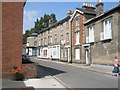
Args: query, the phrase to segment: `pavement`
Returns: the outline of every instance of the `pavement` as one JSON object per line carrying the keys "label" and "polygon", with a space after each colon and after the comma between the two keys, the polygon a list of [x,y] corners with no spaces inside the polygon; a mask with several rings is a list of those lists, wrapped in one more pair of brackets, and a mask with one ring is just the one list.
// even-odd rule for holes
{"label": "pavement", "polygon": [[50,76],[46,76],[46,77],[41,78],[27,79],[23,81],[14,81],[6,78],[2,78],[2,88],[5,88],[3,90],[6,88],[28,88],[28,89],[29,90],[29,88],[30,88],[34,88],[30,90],[35,90],[35,88],[67,88],[58,81],[54,78]]}

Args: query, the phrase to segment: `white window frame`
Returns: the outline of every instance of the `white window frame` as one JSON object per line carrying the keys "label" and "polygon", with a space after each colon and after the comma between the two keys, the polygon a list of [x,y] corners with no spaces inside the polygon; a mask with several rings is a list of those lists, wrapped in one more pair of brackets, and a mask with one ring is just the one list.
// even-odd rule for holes
{"label": "white window frame", "polygon": [[80,31],[76,31],[78,32],[75,32],[75,45],[79,45],[80,43]]}
{"label": "white window frame", "polygon": [[66,41],[69,42],[69,33],[67,31],[66,36]]}
{"label": "white window frame", "polygon": [[67,57],[67,48],[65,48],[65,57]]}
{"label": "white window frame", "polygon": [[104,35],[102,36],[104,36],[104,40],[108,39],[112,39],[112,29],[111,24],[112,20],[113,19],[109,18],[103,21],[103,31]]}
{"label": "white window frame", "polygon": [[80,50],[81,49],[77,48],[75,50],[75,60],[80,60]]}
{"label": "white window frame", "polygon": [[89,43],[94,42],[94,25],[88,27],[89,33]]}
{"label": "white window frame", "polygon": [[79,19],[80,17],[78,15],[76,18],[75,16],[75,22],[77,28],[80,24],[80,20]]}

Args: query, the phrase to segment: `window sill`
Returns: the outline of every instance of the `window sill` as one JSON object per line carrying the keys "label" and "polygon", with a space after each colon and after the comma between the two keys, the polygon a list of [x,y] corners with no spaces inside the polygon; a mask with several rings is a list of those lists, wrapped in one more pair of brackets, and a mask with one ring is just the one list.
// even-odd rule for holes
{"label": "window sill", "polygon": [[102,42],[109,42],[113,39],[111,38],[107,39],[99,40]]}
{"label": "window sill", "polygon": [[76,44],[74,45],[80,45],[80,43]]}

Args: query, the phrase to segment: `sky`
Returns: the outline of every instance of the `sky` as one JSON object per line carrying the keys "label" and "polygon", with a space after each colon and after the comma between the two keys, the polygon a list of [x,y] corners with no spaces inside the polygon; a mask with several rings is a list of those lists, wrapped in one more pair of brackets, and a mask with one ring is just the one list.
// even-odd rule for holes
{"label": "sky", "polygon": [[[53,13],[55,14],[58,21],[62,19],[67,16],[67,11],[70,10],[75,11],[76,8],[82,8],[83,2],[26,2],[26,4],[24,8],[24,13],[23,28],[23,32],[24,34],[26,30],[29,30],[34,27],[34,23],[36,19],[41,17],[45,15],[43,14],[49,14],[49,15]],[[104,2],[104,11],[106,11],[111,8],[119,4],[117,3],[119,2]],[[96,2],[89,2],[92,3],[94,4],[94,6],[98,3]]]}

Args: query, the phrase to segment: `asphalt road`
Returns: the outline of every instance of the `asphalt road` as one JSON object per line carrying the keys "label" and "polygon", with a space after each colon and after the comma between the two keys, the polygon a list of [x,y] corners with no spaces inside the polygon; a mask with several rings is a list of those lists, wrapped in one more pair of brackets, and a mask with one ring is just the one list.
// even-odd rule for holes
{"label": "asphalt road", "polygon": [[56,77],[61,81],[67,86],[73,88],[118,88],[118,78],[114,76],[109,75],[96,72],[83,69],[78,67],[72,66],[66,65],[68,64],[63,64],[52,62],[45,60],[46,61],[40,60],[33,60],[33,61],[38,63],[39,64],[38,69],[38,77],[42,77],[46,76],[51,75]]}

